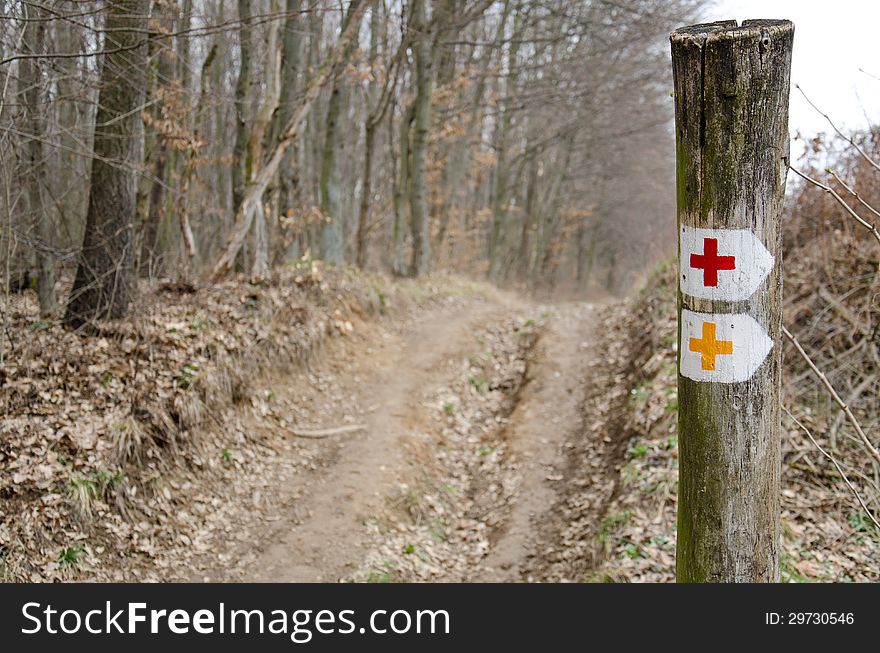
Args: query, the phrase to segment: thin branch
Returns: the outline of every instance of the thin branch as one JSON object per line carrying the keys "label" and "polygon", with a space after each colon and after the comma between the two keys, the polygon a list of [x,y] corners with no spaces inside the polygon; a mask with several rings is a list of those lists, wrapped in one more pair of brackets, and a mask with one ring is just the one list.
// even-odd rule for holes
{"label": "thin branch", "polygon": [[878,76],[861,68],[857,69],[864,74],[876,80],[880,81],[880,76]]}
{"label": "thin branch", "polygon": [[820,453],[833,463],[838,472],[853,494],[856,498],[865,513],[878,530],[880,532],[880,523],[870,510],[858,491],[848,478],[837,460],[819,444],[808,429],[796,418],[792,414],[786,406],[782,406],[783,410],[789,417],[807,436]]}
{"label": "thin branch", "polygon": [[[159,32],[154,29],[123,28],[111,29],[93,27],[85,23],[70,20],[64,15],[40,20],[64,20],[80,28],[97,34],[119,32],[132,33],[145,35],[144,39],[133,45],[111,49],[97,50],[93,52],[64,52],[35,54],[17,53],[0,60],[0,66],[19,60],[37,58],[45,60],[96,57],[137,49],[149,41],[169,40],[178,37],[193,38],[202,37],[224,32],[235,31],[242,23],[253,27],[284,19],[294,14],[280,11],[262,14],[255,14],[244,20],[236,18],[217,23],[168,32]],[[309,13],[313,10],[308,9],[296,12],[299,16]],[[17,21],[27,23],[28,19],[19,18]]]}
{"label": "thin branch", "polygon": [[793,167],[789,166],[789,169],[812,185],[829,194],[846,210],[849,215],[870,232],[880,245],[880,231],[878,231],[876,224],[871,224],[863,218],[833,189],[829,186],[812,178]]}
{"label": "thin branch", "polygon": [[852,138],[844,134],[836,125],[827,114],[821,111],[809,98],[799,85],[795,84],[796,87],[811,107],[824,117],[838,135],[855,148],[856,150],[875,170],[880,171],[880,165],[871,158],[859,145],[854,142]]}
{"label": "thin branch", "polygon": [[880,213],[868,203],[851,187],[844,182],[831,168],[825,170],[829,174],[861,204],[870,211],[877,217],[880,218]]}
{"label": "thin branch", "polygon": [[875,460],[880,464],[880,451],[873,445],[849,407],[838,394],[824,373],[818,368],[792,333],[784,326],[782,326],[782,331],[785,336],[794,346],[798,353],[829,392],[834,401],[844,413],[848,420],[855,430],[862,442]]}
{"label": "thin branch", "polygon": [[147,38],[141,40],[134,44],[128,46],[124,46],[92,52],[54,53],[26,54],[16,54],[0,60],[0,66],[19,60],[30,59],[39,59],[43,60],[56,59],[73,59],[102,56],[135,50],[146,45],[151,40]]}

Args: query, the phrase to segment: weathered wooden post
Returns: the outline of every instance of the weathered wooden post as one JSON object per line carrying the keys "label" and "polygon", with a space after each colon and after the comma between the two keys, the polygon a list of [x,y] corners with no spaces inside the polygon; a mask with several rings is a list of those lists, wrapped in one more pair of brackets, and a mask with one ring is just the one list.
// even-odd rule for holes
{"label": "weathered wooden post", "polygon": [[779,580],[780,493],[781,263],[781,218],[788,161],[788,107],[790,67],[794,26],[785,20],[749,20],[738,26],[734,20],[681,28],[671,34],[675,97],[679,247],[679,438],[680,454],[677,559],[678,582],[773,582]]}

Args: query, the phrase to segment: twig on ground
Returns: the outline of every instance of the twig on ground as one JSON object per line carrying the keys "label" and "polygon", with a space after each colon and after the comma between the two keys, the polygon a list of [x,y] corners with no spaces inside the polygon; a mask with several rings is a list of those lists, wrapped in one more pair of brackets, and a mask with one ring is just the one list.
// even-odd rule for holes
{"label": "twig on ground", "polygon": [[312,439],[321,439],[329,436],[365,430],[367,426],[360,424],[349,425],[332,428],[314,430],[292,429],[289,433],[297,437]]}

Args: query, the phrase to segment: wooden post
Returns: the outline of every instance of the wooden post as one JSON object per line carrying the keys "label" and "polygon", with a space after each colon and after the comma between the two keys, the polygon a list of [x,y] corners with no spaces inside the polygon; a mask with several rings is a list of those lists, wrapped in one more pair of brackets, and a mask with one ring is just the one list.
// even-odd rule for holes
{"label": "wooden post", "polygon": [[677,574],[678,582],[774,582],[779,580],[781,301],[782,297],[781,218],[788,162],[788,103],[793,24],[783,20],[749,20],[738,26],[734,20],[681,28],[671,34],[675,97],[679,247],[679,465]]}

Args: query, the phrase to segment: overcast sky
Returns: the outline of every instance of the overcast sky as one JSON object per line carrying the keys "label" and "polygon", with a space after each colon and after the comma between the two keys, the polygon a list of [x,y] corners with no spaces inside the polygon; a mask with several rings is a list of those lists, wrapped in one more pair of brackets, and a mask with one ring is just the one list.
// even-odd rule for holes
{"label": "overcast sky", "polygon": [[880,0],[719,0],[706,17],[710,20],[766,18],[790,19],[795,23],[790,120],[792,136],[798,129],[807,138],[821,131],[830,131],[830,126],[804,99],[794,87],[795,82],[801,86],[813,102],[845,130],[864,127],[870,119],[875,122],[880,121],[880,82],[859,70],[864,70],[880,78]]}

